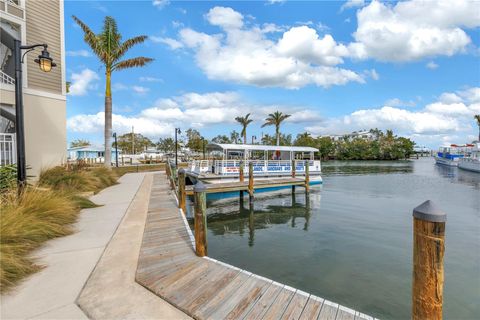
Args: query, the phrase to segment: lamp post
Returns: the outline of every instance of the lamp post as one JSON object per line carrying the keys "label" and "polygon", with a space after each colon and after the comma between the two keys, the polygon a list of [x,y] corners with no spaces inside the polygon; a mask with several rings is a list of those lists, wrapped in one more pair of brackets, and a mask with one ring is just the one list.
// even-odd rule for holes
{"label": "lamp post", "polygon": [[113,133],[115,148],[116,162],[116,166],[118,169],[118,151],[117,136],[116,132]]}
{"label": "lamp post", "polygon": [[[15,103],[16,121],[15,126],[16,130],[17,168],[17,176],[18,192],[21,193],[26,185],[26,169],[25,146],[24,126],[23,99],[22,68],[23,61],[26,54],[38,47],[43,47],[41,54],[34,61],[39,64],[40,69],[45,72],[50,72],[52,68],[56,66],[52,59],[47,49],[49,45],[45,44],[26,45],[22,46],[20,40],[14,40],[15,81]],[[22,50],[26,50],[24,54],[22,56]]]}
{"label": "lamp post", "polygon": [[175,128],[175,166],[178,167],[178,141],[177,134],[181,134],[181,132],[180,128]]}

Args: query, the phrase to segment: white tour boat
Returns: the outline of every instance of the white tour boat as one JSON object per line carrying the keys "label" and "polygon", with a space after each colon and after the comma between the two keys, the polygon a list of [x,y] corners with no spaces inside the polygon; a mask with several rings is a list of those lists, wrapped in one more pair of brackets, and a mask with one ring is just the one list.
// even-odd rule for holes
{"label": "white tour boat", "polygon": [[473,145],[459,145],[453,144],[449,147],[441,147],[436,156],[435,155],[435,160],[437,164],[449,166],[458,166],[459,160],[464,157],[470,153]]}
{"label": "white tour boat", "polygon": [[475,147],[471,150],[470,155],[467,157],[460,158],[458,162],[458,167],[461,169],[480,173],[480,142],[478,142]]}
{"label": "white tour boat", "polygon": [[209,183],[237,181],[239,176],[241,162],[243,162],[244,168],[244,174],[248,180],[249,168],[249,163],[253,162],[253,167],[255,179],[271,179],[276,177],[280,178],[292,175],[292,160],[295,160],[295,169],[296,175],[300,177],[304,175],[306,166],[309,165],[310,184],[322,184],[321,171],[321,161],[314,159],[314,153],[319,151],[315,148],[299,146],[280,146],[260,145],[238,144],[229,144],[209,143],[206,148],[210,157],[217,158],[217,160],[194,160],[189,165],[190,176]]}

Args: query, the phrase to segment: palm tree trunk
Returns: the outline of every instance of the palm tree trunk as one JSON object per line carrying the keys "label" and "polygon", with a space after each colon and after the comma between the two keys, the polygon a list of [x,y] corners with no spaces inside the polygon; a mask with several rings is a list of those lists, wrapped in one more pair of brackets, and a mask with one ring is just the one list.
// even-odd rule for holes
{"label": "palm tree trunk", "polygon": [[276,126],[276,145],[279,146],[280,144],[280,137],[279,126]]}
{"label": "palm tree trunk", "polygon": [[111,169],[111,148],[112,126],[112,107],[111,84],[111,70],[107,68],[106,73],[106,81],[105,104],[105,120],[104,133],[105,147],[104,160],[105,158],[104,166]]}
{"label": "palm tree trunk", "polygon": [[244,144],[247,144],[247,139],[246,130],[243,136]]}

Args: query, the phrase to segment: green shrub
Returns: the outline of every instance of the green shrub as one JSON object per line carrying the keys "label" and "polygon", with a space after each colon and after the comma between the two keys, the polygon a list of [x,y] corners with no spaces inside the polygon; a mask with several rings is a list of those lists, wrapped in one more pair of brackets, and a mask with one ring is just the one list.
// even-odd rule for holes
{"label": "green shrub", "polygon": [[15,186],[17,177],[17,166],[15,165],[6,165],[0,167],[0,192],[4,192],[10,189]]}

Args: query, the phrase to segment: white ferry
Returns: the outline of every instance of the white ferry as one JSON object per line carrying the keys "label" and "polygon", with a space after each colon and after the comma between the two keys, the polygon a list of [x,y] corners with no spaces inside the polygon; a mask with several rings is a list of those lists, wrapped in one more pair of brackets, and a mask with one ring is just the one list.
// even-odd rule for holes
{"label": "white ferry", "polygon": [[435,160],[437,164],[449,166],[458,166],[459,160],[467,155],[471,152],[473,145],[459,145],[453,144],[449,147],[443,147],[438,151],[436,157],[435,155]]}
{"label": "white ferry", "polygon": [[469,156],[465,157],[459,159],[458,163],[458,167],[461,169],[480,173],[480,142],[479,142],[475,144],[477,145],[471,145],[474,146],[471,151]]}
{"label": "white ferry", "polygon": [[210,183],[234,181],[238,181],[241,161],[244,165],[244,175],[248,180],[249,168],[249,163],[253,162],[253,167],[255,179],[271,179],[276,177],[280,178],[292,175],[292,160],[295,160],[295,169],[296,175],[300,177],[304,175],[306,166],[309,165],[310,184],[322,184],[321,171],[321,161],[314,159],[314,153],[319,151],[315,148],[299,146],[280,146],[260,145],[238,144],[227,144],[209,143],[206,148],[208,154],[208,158],[213,158],[217,160],[198,160],[192,161],[189,165],[190,175],[200,180]]}

